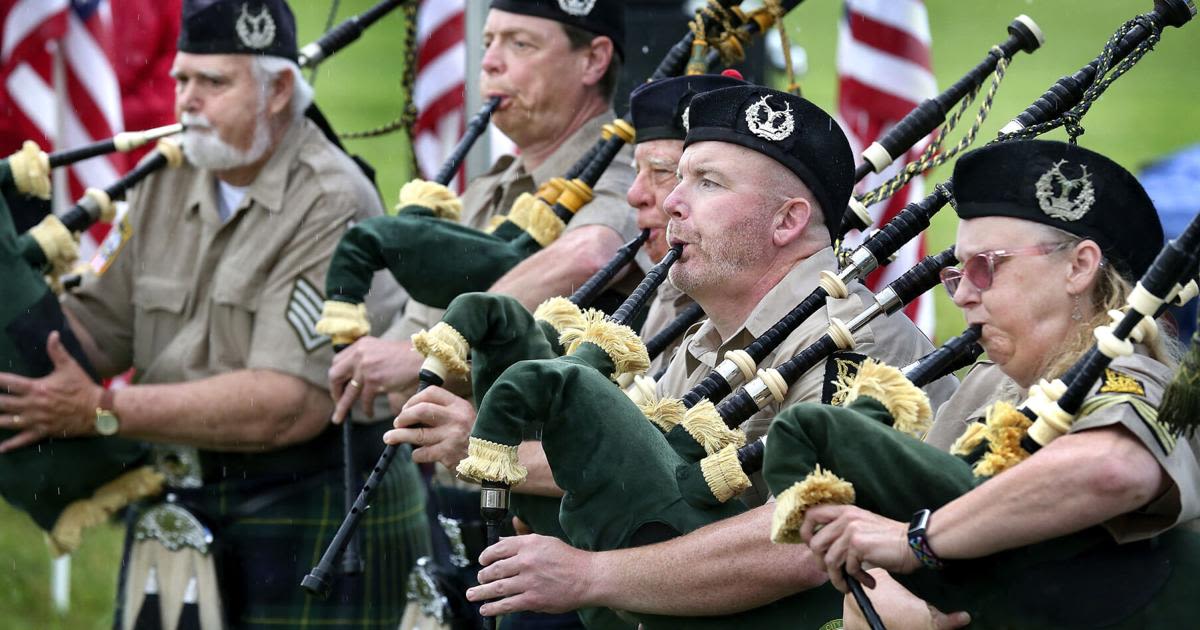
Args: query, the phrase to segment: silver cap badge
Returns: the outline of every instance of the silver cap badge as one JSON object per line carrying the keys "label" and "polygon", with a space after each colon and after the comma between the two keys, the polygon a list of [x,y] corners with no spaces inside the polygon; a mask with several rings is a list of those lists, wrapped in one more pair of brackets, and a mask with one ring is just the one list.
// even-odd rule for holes
{"label": "silver cap badge", "polygon": [[[1050,169],[1040,176],[1035,185],[1035,195],[1042,211],[1050,217],[1065,221],[1075,221],[1085,216],[1095,202],[1095,193],[1090,176],[1085,165],[1080,165],[1081,175],[1075,179],[1068,179],[1062,172],[1060,167],[1065,164],[1067,160],[1060,160]],[[1059,193],[1054,192],[1055,183],[1058,184]]]}
{"label": "silver cap badge", "polygon": [[558,0],[559,7],[565,12],[574,16],[586,16],[591,12],[594,7],[596,0]]}
{"label": "silver cap badge", "polygon": [[244,45],[253,49],[262,49],[268,47],[274,42],[276,33],[276,26],[268,8],[264,6],[257,16],[251,16],[248,12],[247,5],[243,4],[235,25],[237,35]]}
{"label": "silver cap badge", "polygon": [[746,109],[745,118],[750,132],[757,136],[770,141],[781,141],[787,138],[793,133],[795,126],[790,103],[785,103],[785,110],[775,110],[770,107],[767,101],[769,95],[764,95],[761,99],[752,104]]}
{"label": "silver cap badge", "polygon": [[681,116],[681,121],[683,129],[686,133],[690,131],[690,104],[686,106]]}

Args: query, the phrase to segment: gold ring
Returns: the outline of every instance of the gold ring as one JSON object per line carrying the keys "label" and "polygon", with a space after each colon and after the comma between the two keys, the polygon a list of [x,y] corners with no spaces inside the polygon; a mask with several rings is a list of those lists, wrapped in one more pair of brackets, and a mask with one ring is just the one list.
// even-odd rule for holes
{"label": "gold ring", "polygon": [[362,388],[362,384],[358,381],[357,380],[352,378],[349,382],[348,385],[357,389],[361,389]]}
{"label": "gold ring", "polygon": [[21,416],[18,414],[13,414],[12,419],[12,424],[15,426],[19,426],[21,423]]}

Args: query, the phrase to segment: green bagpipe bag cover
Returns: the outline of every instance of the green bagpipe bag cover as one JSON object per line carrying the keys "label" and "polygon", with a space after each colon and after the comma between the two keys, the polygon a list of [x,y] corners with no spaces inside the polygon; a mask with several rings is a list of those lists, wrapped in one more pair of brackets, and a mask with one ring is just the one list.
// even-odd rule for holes
{"label": "green bagpipe bag cover", "polygon": [[362,303],[369,289],[374,272],[386,268],[415,301],[436,308],[446,308],[455,297],[468,292],[485,290],[535,250],[518,246],[529,239],[506,241],[470,227],[436,217],[431,209],[417,205],[404,206],[396,215],[373,217],[357,224],[347,231],[337,246],[326,277],[326,290],[330,298],[353,303]]}
{"label": "green bagpipe bag cover", "polygon": [[[972,616],[972,628],[1003,628],[1184,627],[1194,623],[1200,612],[1194,596],[1200,586],[1200,535],[1179,528],[1148,540],[1118,546],[1100,526],[1077,533],[970,561],[948,561],[943,571],[922,570],[894,577],[909,590],[943,611],[967,610]],[[939,508],[982,483],[964,460],[889,427],[892,418],[881,402],[863,395],[844,408],[804,402],[787,408],[776,417],[769,430],[763,475],[772,493],[782,501],[784,493],[819,467],[853,485],[856,506],[905,523],[917,510]]]}
{"label": "green bagpipe bag cover", "polygon": [[[141,464],[147,451],[141,444],[114,437],[96,438],[48,439],[39,444],[0,455],[0,496],[15,507],[29,514],[42,530],[51,531],[65,509],[74,501],[90,498],[98,488]],[[0,266],[0,277],[4,278],[4,299],[0,301],[0,370],[28,377],[41,377],[51,372],[53,367],[44,347],[49,333],[57,329],[66,348],[89,373],[94,373],[76,338],[69,328],[56,297],[40,275],[25,259],[6,204],[0,200]],[[0,187],[8,194],[12,193],[11,174],[6,161],[0,161]],[[12,430],[0,429],[0,440],[15,435]]]}
{"label": "green bagpipe bag cover", "polygon": [[[558,518],[569,543],[580,549],[598,551],[627,548],[666,540],[745,511],[741,502],[694,501],[683,486],[697,464],[682,460],[629,397],[608,378],[613,366],[603,349],[585,342],[572,355],[550,360],[534,360],[517,363],[497,380],[482,401],[472,435],[474,443],[490,443],[493,447],[516,449],[531,423],[542,423],[541,440],[556,483],[564,492]],[[841,616],[842,596],[827,586],[735,615],[719,617],[671,617],[637,614],[633,615],[647,628],[722,628],[731,626],[771,628],[790,627],[802,620],[809,620],[814,628]]]}

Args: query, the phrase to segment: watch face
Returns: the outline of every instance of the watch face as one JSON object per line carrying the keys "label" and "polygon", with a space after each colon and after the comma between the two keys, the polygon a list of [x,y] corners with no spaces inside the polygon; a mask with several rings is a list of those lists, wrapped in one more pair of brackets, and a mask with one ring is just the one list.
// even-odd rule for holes
{"label": "watch face", "polygon": [[119,421],[116,415],[110,411],[104,410],[97,410],[95,421],[95,428],[98,433],[103,436],[108,436],[115,435],[119,429]]}

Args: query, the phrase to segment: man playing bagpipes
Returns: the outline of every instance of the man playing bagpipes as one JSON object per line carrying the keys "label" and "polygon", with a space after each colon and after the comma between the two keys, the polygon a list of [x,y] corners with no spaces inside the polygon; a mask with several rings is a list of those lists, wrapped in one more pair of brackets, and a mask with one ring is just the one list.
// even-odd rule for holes
{"label": "man playing bagpipes", "polygon": [[[849,145],[837,124],[826,113],[800,97],[756,86],[742,86],[707,92],[691,100],[678,184],[665,201],[670,244],[683,246],[683,255],[670,271],[671,282],[700,303],[709,319],[690,333],[675,354],[659,387],[660,396],[680,396],[711,371],[724,351],[742,348],[815,289],[820,271],[837,269],[827,226],[839,221],[851,191],[853,163]],[[507,539],[484,552],[481,584],[467,594],[474,602],[506,597],[483,607],[486,614],[502,614],[514,610],[557,610],[599,605],[644,613],[679,616],[728,614],[754,608],[823,583],[826,579],[807,552],[773,549],[762,529],[771,518],[771,506],[764,506],[662,544],[594,554],[576,550],[550,537],[526,536]],[[933,347],[908,319],[896,317],[878,319],[859,337],[858,351],[905,365]],[[854,283],[847,298],[833,299],[781,343],[763,363],[779,364],[826,332],[832,316],[849,320],[873,300],[866,288]],[[775,411],[798,400],[828,401],[840,371],[852,369],[863,356],[836,355],[789,391],[784,405],[774,405],[742,426],[751,440],[761,436]],[[951,382],[937,389],[934,399],[944,401],[954,386]],[[744,498],[753,505],[760,505],[766,494]]]}
{"label": "man playing bagpipes", "polygon": [[[156,582],[162,627],[175,628],[185,590],[199,603],[202,627],[297,627],[304,624],[335,625],[353,620],[359,627],[395,628],[404,605],[402,579],[428,539],[417,475],[410,461],[398,462],[385,481],[384,498],[359,530],[367,542],[388,540],[389,552],[371,554],[360,578],[340,580],[328,605],[315,606],[295,586],[341,517],[342,463],[336,430],[327,423],[333,407],[324,386],[332,355],[329,340],[313,331],[324,299],[321,293],[329,257],[348,224],[383,213],[378,195],[358,167],[303,116],[313,94],[298,72],[294,17],[282,0],[185,2],[178,51],[171,71],[177,86],[176,113],[188,129],[183,140],[188,165],[149,176],[129,197],[130,236],[102,275],[90,275],[62,305],[91,362],[103,376],[136,368],[135,384],[112,393],[93,384],[52,335],[48,344],[55,371],[36,381],[3,376],[0,414],[23,431],[2,448],[31,447],[43,437],[113,435],[155,443],[155,465],[165,476],[169,499],[135,513],[123,570],[124,611],[118,625],[129,628],[138,614],[146,587]],[[365,462],[373,459],[381,431],[359,427]]]}
{"label": "man playing bagpipes", "polygon": [[[491,122],[515,142],[519,155],[501,157],[490,170],[471,182],[462,197],[461,224],[485,230],[493,218],[509,212],[521,193],[532,193],[551,178],[560,176],[595,143],[602,126],[615,118],[611,102],[620,69],[624,39],[624,3],[618,0],[598,0],[585,12],[568,3],[539,0],[492,0],[484,30],[484,47],[480,79],[482,97],[501,97]],[[636,233],[634,213],[623,200],[633,178],[628,150],[618,155],[594,187],[595,196],[567,225],[566,231],[554,243],[523,261],[494,284],[492,290],[516,296],[531,310],[548,297],[571,294]],[[411,348],[410,335],[437,324],[443,311],[411,301],[406,305],[404,318],[379,338],[363,337],[337,356],[329,373],[329,387],[339,403],[336,413],[343,414],[357,395],[366,406],[378,395],[387,395],[397,411],[414,391],[422,357]],[[440,401],[439,394],[431,390],[423,400]]]}
{"label": "man playing bagpipes", "polygon": [[[965,155],[955,166],[954,183],[960,222],[956,250],[963,267],[943,270],[943,279],[969,324],[982,326],[982,343],[996,366],[974,369],[959,390],[976,400],[978,391],[1005,390],[992,371],[999,370],[1029,397],[1004,399],[986,410],[987,425],[969,417],[978,404],[952,400],[944,408],[969,414],[967,420],[938,412],[938,439],[961,434],[951,451],[975,460],[974,466],[890,430],[860,413],[819,418],[821,410],[796,407],[780,416],[771,432],[765,474],[782,507],[788,494],[805,495],[799,482],[815,465],[854,484],[854,507],[827,498],[777,514],[777,535],[808,544],[842,589],[841,568],[877,589],[867,591],[890,627],[909,627],[901,611],[927,617],[929,609],[907,596],[884,570],[943,610],[967,609],[978,627],[1136,627],[1185,625],[1195,619],[1196,545],[1194,535],[1172,529],[1200,515],[1200,444],[1165,421],[1158,409],[1174,363],[1152,325],[1119,338],[1122,305],[1153,314],[1160,298],[1146,270],[1163,268],[1155,258],[1162,246],[1162,231],[1151,201],[1131,174],[1100,154],[1060,142],[1022,141],[998,144]],[[1099,375],[1079,382],[1083,356],[1111,358]],[[858,475],[855,461],[886,461],[883,475]],[[1086,393],[1076,413],[1064,402],[1071,387]],[[1008,406],[1025,399],[1037,422]],[[1195,256],[1194,240],[1181,248],[1179,257]]]}

